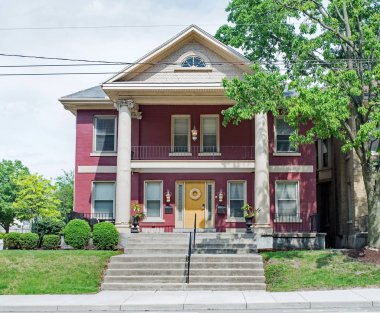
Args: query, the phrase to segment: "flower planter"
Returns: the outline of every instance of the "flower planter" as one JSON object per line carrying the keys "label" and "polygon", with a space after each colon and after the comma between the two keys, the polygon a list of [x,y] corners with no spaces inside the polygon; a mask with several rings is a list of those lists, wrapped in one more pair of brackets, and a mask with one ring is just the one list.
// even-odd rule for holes
{"label": "flower planter", "polygon": [[139,233],[139,227],[138,229],[139,223],[139,218],[137,217],[132,217],[132,224],[131,233]]}
{"label": "flower planter", "polygon": [[252,229],[253,221],[253,217],[245,217],[246,225],[246,233],[253,233]]}

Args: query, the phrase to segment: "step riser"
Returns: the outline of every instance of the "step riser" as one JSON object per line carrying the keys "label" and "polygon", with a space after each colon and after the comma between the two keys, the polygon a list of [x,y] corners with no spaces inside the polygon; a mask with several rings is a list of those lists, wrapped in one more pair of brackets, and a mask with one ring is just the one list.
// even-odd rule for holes
{"label": "step riser", "polygon": [[[142,275],[157,276],[177,276],[186,275],[187,272],[185,268],[181,269],[169,269],[165,270],[161,269],[130,269],[114,270],[110,269],[106,271],[106,275],[110,277]],[[206,275],[215,276],[235,276],[239,277],[254,276],[263,276],[265,272],[261,269],[250,270],[242,269],[196,269],[190,268],[190,276],[208,276]]]}
{"label": "step riser", "polygon": [[203,284],[199,284],[192,283],[188,284],[181,284],[171,285],[167,284],[149,285],[123,284],[105,284],[102,286],[102,290],[150,290],[148,291],[157,290],[167,291],[188,290],[203,290],[226,291],[236,291],[255,290],[259,290],[264,291],[266,288],[265,284],[248,284],[230,285],[232,284],[225,285]]}
{"label": "step riser", "polygon": [[114,277],[110,277],[106,276],[104,280],[105,283],[185,283],[185,277],[184,275],[182,276],[137,276],[139,277],[133,276],[130,277],[126,276]]}
{"label": "step riser", "polygon": [[257,253],[257,249],[231,249],[233,248],[227,249],[211,249],[205,248],[207,249],[196,249],[192,252],[195,254],[248,254]]}
{"label": "step riser", "polygon": [[130,255],[134,254],[143,255],[148,255],[155,254],[159,255],[166,254],[175,254],[186,255],[188,250],[180,249],[130,249],[126,248],[125,250],[125,254]]}
{"label": "step riser", "polygon": [[[132,262],[134,263],[123,262],[125,263],[110,263],[108,267],[110,269],[128,270],[133,269],[158,269],[165,270],[170,269],[174,270],[178,269],[182,269],[186,266],[185,262],[177,263],[138,263]],[[205,263],[191,262],[191,269],[222,269],[220,270],[228,269],[232,270],[236,269],[251,270],[258,270],[263,269],[263,264],[258,262],[246,263],[245,262],[239,263],[227,263],[229,262],[223,263],[219,262],[215,263]]]}
{"label": "step riser", "polygon": [[[195,254],[191,256],[191,262],[222,263],[238,263],[236,262],[251,264],[255,262],[262,262],[262,257],[259,255],[222,255],[224,256],[217,255]],[[120,256],[111,258],[111,263],[128,263],[132,262],[137,263],[152,262],[156,263],[157,262],[161,263],[168,262],[186,262],[186,255],[178,256],[173,255],[171,256],[160,256],[156,255],[152,256],[143,256],[125,255]]]}

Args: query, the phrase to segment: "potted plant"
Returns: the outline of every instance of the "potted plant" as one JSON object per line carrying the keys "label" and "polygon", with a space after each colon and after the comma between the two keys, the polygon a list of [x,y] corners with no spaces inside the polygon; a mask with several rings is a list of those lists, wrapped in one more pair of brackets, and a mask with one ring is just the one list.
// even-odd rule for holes
{"label": "potted plant", "polygon": [[139,231],[138,229],[139,221],[145,218],[145,213],[144,215],[143,209],[140,204],[136,203],[132,205],[133,214],[132,212],[131,218],[132,222],[131,223],[133,227],[131,228],[131,232],[134,233],[138,233]]}
{"label": "potted plant", "polygon": [[244,217],[246,222],[246,233],[252,233],[252,229],[251,227],[253,224],[253,219],[260,210],[261,209],[253,208],[249,203],[245,203],[241,208],[244,213]]}

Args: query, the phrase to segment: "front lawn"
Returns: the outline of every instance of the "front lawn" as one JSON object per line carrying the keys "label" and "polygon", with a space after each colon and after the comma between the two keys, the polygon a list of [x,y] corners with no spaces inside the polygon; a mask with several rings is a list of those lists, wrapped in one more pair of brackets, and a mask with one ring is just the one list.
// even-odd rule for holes
{"label": "front lawn", "polygon": [[119,253],[112,251],[88,251],[72,250],[42,251],[38,250],[34,251],[8,250],[10,251],[0,251],[0,294],[68,294],[93,293],[99,290],[103,272],[110,257]]}
{"label": "front lawn", "polygon": [[288,291],[318,289],[330,289],[360,287],[380,286],[380,268],[373,264],[367,263],[359,262],[350,258],[338,251],[328,250],[322,251],[294,251],[264,252],[262,255],[265,261],[265,273],[267,286],[268,291]]}

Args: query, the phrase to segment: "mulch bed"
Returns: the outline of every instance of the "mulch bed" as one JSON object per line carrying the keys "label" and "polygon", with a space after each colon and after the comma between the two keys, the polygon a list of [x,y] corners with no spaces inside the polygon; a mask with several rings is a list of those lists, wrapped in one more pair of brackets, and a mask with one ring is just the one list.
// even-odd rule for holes
{"label": "mulch bed", "polygon": [[349,257],[359,261],[366,262],[374,263],[379,266],[380,266],[380,250],[374,250],[366,248],[359,250],[347,250],[345,254]]}

